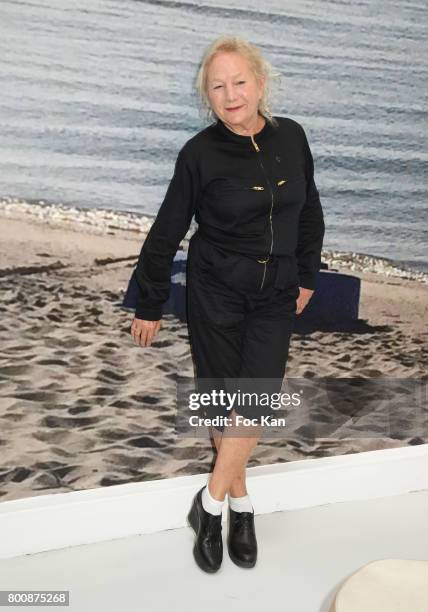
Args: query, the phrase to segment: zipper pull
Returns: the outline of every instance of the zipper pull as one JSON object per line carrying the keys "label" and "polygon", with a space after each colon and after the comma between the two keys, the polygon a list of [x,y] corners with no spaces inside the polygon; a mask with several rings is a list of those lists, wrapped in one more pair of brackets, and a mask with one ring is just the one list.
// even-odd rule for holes
{"label": "zipper pull", "polygon": [[251,135],[251,139],[254,146],[257,152],[261,151],[260,150],[257,144],[254,139],[253,135]]}
{"label": "zipper pull", "polygon": [[264,187],[262,186],[254,185],[256,186],[252,186],[251,189],[256,190],[260,190],[258,191],[264,190]]}
{"label": "zipper pull", "polygon": [[277,182],[278,187],[279,186],[282,185],[287,182],[287,179],[284,179]]}

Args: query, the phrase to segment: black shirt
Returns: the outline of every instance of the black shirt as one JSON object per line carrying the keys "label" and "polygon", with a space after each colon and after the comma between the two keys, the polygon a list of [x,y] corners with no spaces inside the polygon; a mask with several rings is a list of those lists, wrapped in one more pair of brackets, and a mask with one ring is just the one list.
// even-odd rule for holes
{"label": "black shirt", "polygon": [[300,124],[291,118],[276,116],[276,126],[266,120],[264,127],[252,137],[236,134],[219,119],[189,139],[178,153],[174,173],[156,218],[147,234],[138,259],[136,275],[140,291],[135,314],[138,319],[159,320],[162,316],[162,304],[168,300],[170,289],[172,262],[194,216],[200,233],[205,239],[226,249],[263,259],[271,255],[297,257],[299,286],[314,290],[316,274],[320,268],[320,259],[325,227],[319,195],[314,179],[313,159],[304,130]]}

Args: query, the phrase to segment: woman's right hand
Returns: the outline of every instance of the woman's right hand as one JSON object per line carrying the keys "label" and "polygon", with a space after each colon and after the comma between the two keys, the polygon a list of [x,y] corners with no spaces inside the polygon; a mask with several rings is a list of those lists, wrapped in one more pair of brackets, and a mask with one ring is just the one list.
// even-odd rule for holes
{"label": "woman's right hand", "polygon": [[141,346],[146,347],[151,345],[152,341],[158,332],[160,328],[161,320],[155,321],[139,319],[135,317],[131,325],[131,334],[133,338],[135,344]]}

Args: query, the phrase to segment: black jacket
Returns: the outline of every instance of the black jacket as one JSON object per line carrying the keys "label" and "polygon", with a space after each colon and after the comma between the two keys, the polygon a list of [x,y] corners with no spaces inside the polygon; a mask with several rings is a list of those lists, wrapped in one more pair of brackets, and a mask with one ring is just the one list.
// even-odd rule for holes
{"label": "black jacket", "polygon": [[316,274],[320,268],[320,259],[325,227],[319,195],[315,182],[313,159],[303,127],[290,117],[276,117],[276,127],[267,121],[261,131],[252,137],[235,134],[220,119],[189,139],[180,150],[175,165],[174,173],[159,211],[146,237],[139,256],[136,271],[140,293],[135,314],[139,319],[158,320],[162,315],[162,305],[169,297],[172,262],[194,216],[200,233],[208,240],[223,248],[264,259],[270,255],[296,256],[300,286],[314,290]]}

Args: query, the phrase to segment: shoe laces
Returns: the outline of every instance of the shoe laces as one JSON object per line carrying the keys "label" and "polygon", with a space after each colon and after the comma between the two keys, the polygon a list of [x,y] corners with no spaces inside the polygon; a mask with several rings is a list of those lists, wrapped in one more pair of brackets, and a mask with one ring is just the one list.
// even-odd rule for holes
{"label": "shoe laces", "polygon": [[253,520],[252,522],[253,513],[249,512],[237,512],[234,523],[234,530],[238,533],[253,533]]}

